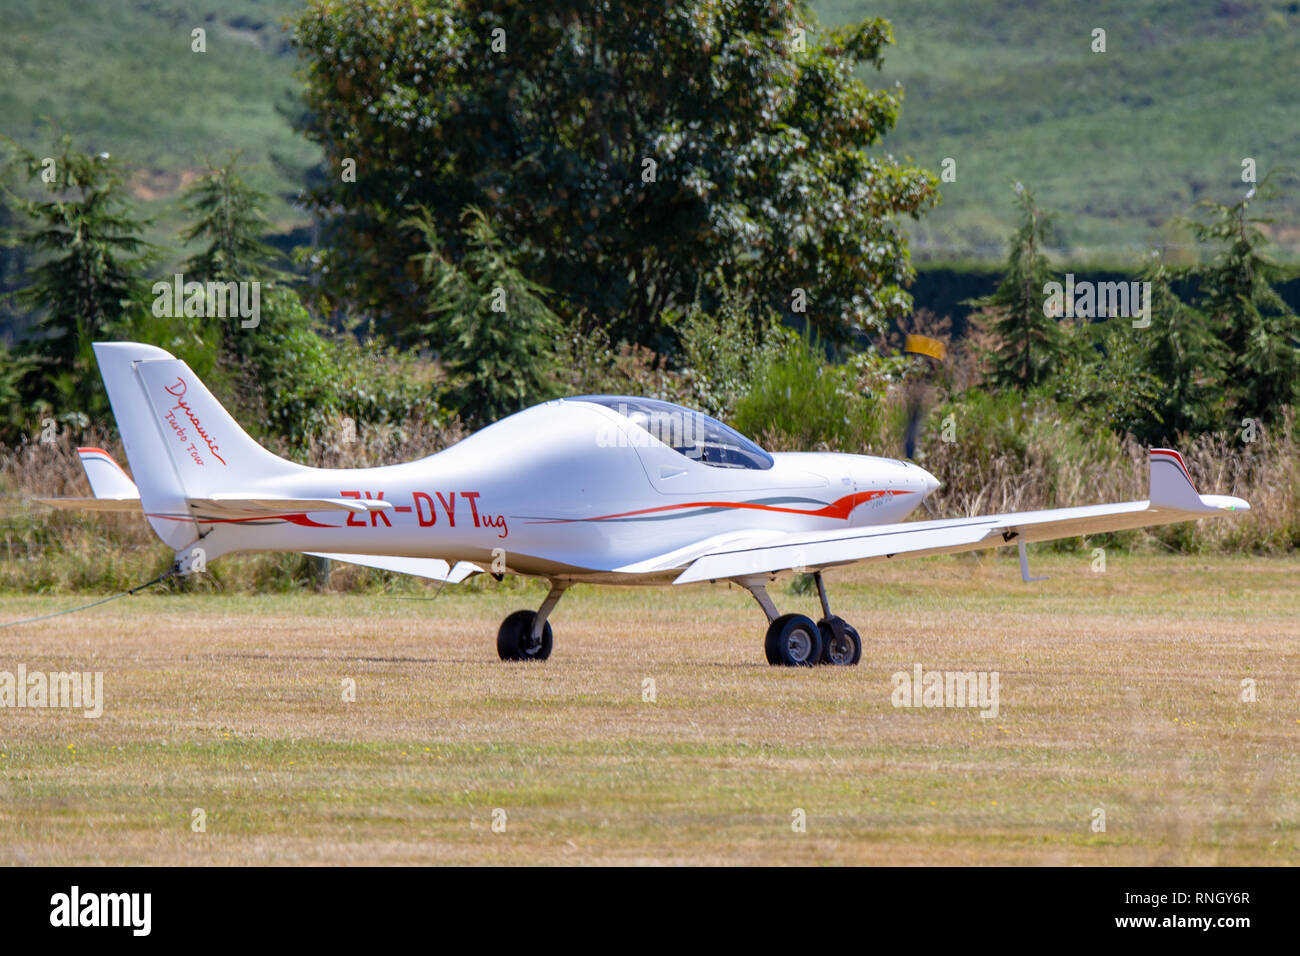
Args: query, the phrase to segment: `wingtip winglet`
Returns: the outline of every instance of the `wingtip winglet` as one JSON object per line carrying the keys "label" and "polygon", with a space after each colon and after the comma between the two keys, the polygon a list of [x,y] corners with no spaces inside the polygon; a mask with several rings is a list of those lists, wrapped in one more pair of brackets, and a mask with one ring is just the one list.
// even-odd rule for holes
{"label": "wingtip winglet", "polygon": [[1166,448],[1151,448],[1149,455],[1149,507],[1192,513],[1211,513],[1220,511],[1247,512],[1251,510],[1248,502],[1238,497],[1219,495],[1203,495],[1198,492],[1183,457],[1177,450]]}
{"label": "wingtip winglet", "polygon": [[1206,505],[1197,491],[1185,462],[1178,450],[1167,448],[1151,448],[1149,454],[1149,501],[1152,508],[1191,512],[1214,510]]}

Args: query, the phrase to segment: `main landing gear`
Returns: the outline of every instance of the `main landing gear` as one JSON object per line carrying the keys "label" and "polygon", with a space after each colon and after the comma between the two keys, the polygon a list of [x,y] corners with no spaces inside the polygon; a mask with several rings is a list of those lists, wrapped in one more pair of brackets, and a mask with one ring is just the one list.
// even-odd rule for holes
{"label": "main landing gear", "polygon": [[567,585],[552,581],[550,592],[538,611],[522,610],[513,612],[502,623],[498,631],[497,644],[499,657],[503,660],[546,660],[551,653],[553,642],[553,632],[548,620],[549,615],[559,601]]}
{"label": "main landing gear", "polygon": [[814,576],[824,616],[815,624],[810,617],[798,614],[780,615],[766,590],[763,578],[749,579],[738,581],[749,590],[770,621],[764,644],[768,664],[784,666],[812,666],[818,664],[845,666],[858,665],[861,655],[861,640],[858,632],[841,618],[831,613],[821,572],[815,572]]}

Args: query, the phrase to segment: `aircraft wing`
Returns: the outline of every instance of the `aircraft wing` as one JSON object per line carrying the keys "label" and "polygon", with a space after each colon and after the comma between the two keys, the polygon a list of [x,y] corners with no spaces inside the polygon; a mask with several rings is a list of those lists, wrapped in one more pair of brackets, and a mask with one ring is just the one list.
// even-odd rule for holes
{"label": "aircraft wing", "polygon": [[452,583],[459,583],[476,573],[481,573],[481,568],[469,562],[458,562],[453,566],[441,559],[335,553],[304,552],[313,556],[412,575]]}
{"label": "aircraft wing", "polygon": [[768,574],[791,569],[814,570],[856,562],[949,553],[1165,524],[1248,511],[1251,506],[1241,498],[1198,494],[1179,452],[1169,449],[1151,449],[1149,463],[1149,496],[1148,500],[985,516],[888,524],[826,532],[791,533],[769,532],[763,537],[719,548],[695,558],[673,583],[684,583]]}
{"label": "aircraft wing", "polygon": [[[325,511],[367,512],[391,509],[392,505],[388,501],[344,498],[301,498],[254,496],[246,496],[235,493],[225,493],[209,498],[186,498],[193,519],[231,520],[252,519]],[[139,512],[142,506],[138,496],[126,498],[32,498],[33,502],[63,509],[92,511]]]}

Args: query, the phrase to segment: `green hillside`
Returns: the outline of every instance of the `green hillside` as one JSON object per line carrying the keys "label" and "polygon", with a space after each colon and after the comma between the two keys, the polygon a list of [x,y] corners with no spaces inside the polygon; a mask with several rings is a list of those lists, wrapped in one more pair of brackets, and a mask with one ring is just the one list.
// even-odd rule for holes
{"label": "green hillside", "polygon": [[[906,102],[900,127],[885,145],[938,171],[945,156],[957,160],[957,182],[943,184],[944,204],[914,230],[917,259],[997,259],[1012,221],[1011,181],[1029,182],[1043,205],[1058,211],[1063,241],[1076,259],[1124,263],[1153,240],[1181,241],[1166,225],[1200,198],[1238,196],[1241,158],[1254,156],[1261,170],[1300,162],[1300,4],[1291,0],[1104,0],[1086,4],[1065,0],[975,3],[959,0],[821,0],[813,6],[831,23],[878,13],[893,20],[898,44],[888,55],[882,80],[905,85]],[[280,197],[271,211],[279,230],[306,223],[290,201],[318,152],[293,132],[285,112],[294,110],[296,59],[278,19],[299,5],[292,0],[132,0],[88,4],[78,0],[6,0],[0,42],[0,131],[34,147],[49,140],[48,116],[83,147],[108,150],[138,166],[132,191],[160,221],[152,237],[174,242],[176,193],[201,167],[203,157],[242,148],[258,185]],[[1293,182],[1274,231],[1290,257],[1300,259],[1300,189]],[[1089,50],[1093,28],[1106,28],[1108,53]],[[207,30],[207,53],[191,53],[191,29]]]}
{"label": "green hillside", "polygon": [[[36,150],[51,141],[51,120],[59,131],[71,134],[77,147],[116,154],[134,168],[131,191],[160,222],[151,237],[173,243],[179,224],[173,205],[179,189],[202,171],[205,157],[219,158],[232,150],[242,150],[253,183],[278,197],[270,211],[278,229],[285,230],[307,221],[290,203],[306,168],[315,162],[319,151],[292,131],[286,112],[296,109],[295,54],[278,19],[300,5],[292,0],[131,0],[89,3],[80,0],[5,0],[0,38],[0,69],[6,80],[0,91],[0,132]],[[191,32],[198,27],[206,31],[206,53],[191,52]]]}
{"label": "green hillside", "polygon": [[[1261,174],[1275,166],[1300,166],[1300,4],[1291,0],[1025,0],[996,3],[961,0],[821,0],[816,6],[827,24],[878,14],[892,21],[897,43],[874,82],[901,82],[906,90],[902,121],[885,146],[938,171],[945,156],[957,159],[957,182],[943,184],[944,205],[913,230],[917,259],[998,257],[1012,220],[1011,181],[1030,183],[1043,206],[1057,211],[1062,240],[1075,259],[1126,262],[1152,242],[1184,240],[1166,226],[1202,198],[1234,200],[1248,188],[1241,183],[1241,160],[1253,156]],[[1293,260],[1300,256],[1300,183],[1293,179],[1276,211],[1275,237]],[[1091,53],[1093,28],[1105,28],[1107,53]]]}

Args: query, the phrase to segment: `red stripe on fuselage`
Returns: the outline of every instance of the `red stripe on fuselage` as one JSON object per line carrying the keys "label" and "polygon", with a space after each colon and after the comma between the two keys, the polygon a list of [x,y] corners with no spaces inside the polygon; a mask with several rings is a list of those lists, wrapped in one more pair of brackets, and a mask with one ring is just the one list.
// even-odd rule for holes
{"label": "red stripe on fuselage", "polygon": [[753,502],[709,501],[700,501],[668,505],[583,519],[553,519],[529,522],[534,523],[569,523],[577,521],[597,521],[623,518],[669,511],[703,507],[751,510],[830,518],[847,519],[854,508],[863,503],[885,495],[898,495],[915,493],[908,490],[880,490],[857,493],[843,497],[817,510],[809,510],[776,506]]}

